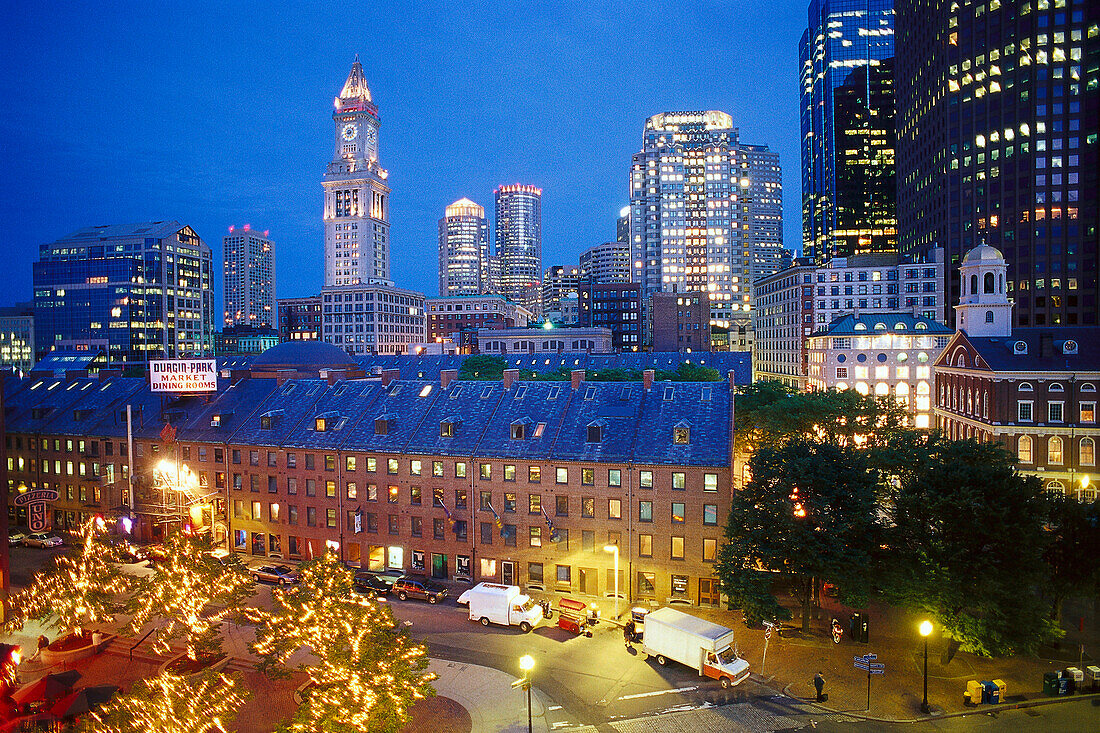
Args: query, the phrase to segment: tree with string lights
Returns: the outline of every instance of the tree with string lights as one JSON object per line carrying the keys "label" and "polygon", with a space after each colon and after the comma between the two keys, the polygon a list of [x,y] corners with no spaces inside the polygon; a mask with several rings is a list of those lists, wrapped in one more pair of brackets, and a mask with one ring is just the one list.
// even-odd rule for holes
{"label": "tree with string lights", "polygon": [[221,652],[221,627],[224,622],[242,616],[246,603],[254,592],[254,583],[243,564],[233,556],[225,562],[211,555],[207,546],[196,538],[178,533],[169,538],[165,545],[166,557],[154,566],[154,573],[143,582],[141,589],[132,596],[130,609],[133,614],[129,628],[136,633],[149,622],[161,619],[165,622],[154,630],[154,650],[168,653],[171,641],[184,638],[186,656],[192,660],[216,656]]}
{"label": "tree with string lights", "polygon": [[79,730],[83,733],[210,733],[214,731],[225,733],[250,694],[240,686],[234,677],[215,673],[187,677],[164,673],[152,679],[138,681],[128,693],[117,697],[98,711],[91,714],[83,721]]}
{"label": "tree with string lights", "polygon": [[412,642],[406,629],[395,622],[390,607],[373,597],[355,593],[353,586],[354,574],[331,552],[300,567],[300,583],[294,587],[273,589],[273,611],[251,610],[250,615],[258,624],[253,651],[262,659],[259,668],[272,675],[287,673],[291,657],[305,646],[313,655],[293,668],[305,670],[309,680],[302,692],[303,703],[284,729],[294,732],[323,731],[329,733],[396,732],[407,722],[409,708],[417,701],[434,694],[425,646]]}
{"label": "tree with string lights", "polygon": [[37,574],[31,584],[11,597],[6,621],[0,628],[6,635],[17,631],[29,620],[51,620],[51,625],[80,637],[88,626],[111,622],[119,609],[117,596],[131,592],[137,584],[137,580],[121,572],[117,565],[121,558],[115,549],[103,541],[106,533],[102,519],[92,519],[82,525],[80,530],[81,550],[74,556],[58,556],[56,568]]}

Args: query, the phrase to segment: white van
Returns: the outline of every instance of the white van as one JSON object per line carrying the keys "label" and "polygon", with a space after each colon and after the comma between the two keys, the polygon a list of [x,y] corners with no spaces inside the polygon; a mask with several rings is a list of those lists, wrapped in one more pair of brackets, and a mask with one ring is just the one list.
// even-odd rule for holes
{"label": "white van", "polygon": [[525,633],[531,630],[543,617],[542,608],[528,596],[521,593],[519,587],[483,582],[465,591],[458,599],[458,604],[468,604],[470,620],[478,621],[487,627],[491,622],[502,625],[517,625]]}

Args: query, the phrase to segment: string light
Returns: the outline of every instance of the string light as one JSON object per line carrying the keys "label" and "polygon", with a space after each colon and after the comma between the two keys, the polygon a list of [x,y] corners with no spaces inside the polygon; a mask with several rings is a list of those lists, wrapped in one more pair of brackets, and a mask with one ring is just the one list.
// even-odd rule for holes
{"label": "string light", "polygon": [[152,679],[138,681],[128,694],[117,697],[97,712],[91,714],[81,730],[98,733],[208,733],[215,730],[224,733],[249,695],[248,690],[241,689],[234,677],[213,673],[189,677],[164,673]]}

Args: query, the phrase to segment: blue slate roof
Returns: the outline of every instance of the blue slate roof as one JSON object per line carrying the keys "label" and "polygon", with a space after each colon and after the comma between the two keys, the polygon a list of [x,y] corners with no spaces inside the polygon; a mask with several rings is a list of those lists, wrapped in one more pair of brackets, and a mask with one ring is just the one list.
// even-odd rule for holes
{"label": "blue slate roof", "polygon": [[[730,427],[730,391],[728,383],[682,383],[662,382],[655,383],[643,404],[633,451],[633,462],[638,463],[685,465],[729,465]],[[685,446],[673,443],[673,428],[681,425],[689,428],[689,441]]]}
{"label": "blue slate roof", "polygon": [[[446,389],[441,391],[424,417],[421,429],[415,432],[406,447],[406,452],[419,454],[462,455],[470,456],[475,453],[485,431],[492,420],[504,391],[502,382],[468,381],[452,381]],[[453,424],[453,436],[444,438],[441,434],[441,425],[444,421]]]}
{"label": "blue slate roof", "polygon": [[[641,383],[590,382],[581,384],[580,389],[572,393],[553,447],[553,456],[564,460],[626,462],[630,460],[641,408],[643,387]],[[599,442],[588,442],[589,426],[598,427],[601,433]]]}
{"label": "blue slate roof", "polygon": [[948,335],[955,332],[951,329],[923,316],[914,316],[910,313],[883,313],[881,314],[847,314],[834,319],[825,330],[817,332],[813,335],[846,336],[868,336],[878,332],[912,332],[916,335]]}
{"label": "blue slate roof", "polygon": [[13,396],[11,403],[5,403],[7,429],[12,430],[11,425],[20,425],[20,432],[35,433],[47,432],[49,424],[71,409],[80,399],[85,391],[92,389],[97,383],[97,379],[79,379],[68,381],[63,378],[52,377],[30,379],[30,386]]}
{"label": "blue slate roof", "polygon": [[[245,424],[257,410],[259,405],[278,387],[275,379],[247,379],[238,382],[222,391],[208,403],[199,403],[189,415],[189,419],[178,427],[178,435],[180,439],[211,442],[226,442],[233,433]],[[217,425],[211,425],[217,416]]]}
{"label": "blue slate roof", "polygon": [[[230,439],[232,443],[268,446],[277,446],[285,444],[297,430],[299,424],[312,409],[315,403],[328,387],[323,380],[313,380],[303,379],[289,381],[271,392],[263,402],[259,405],[248,419],[240,423]],[[262,419],[266,414],[271,416],[270,427],[266,429],[262,427]]]}
{"label": "blue slate roof", "polygon": [[[994,371],[1100,371],[1100,327],[1068,326],[1059,326],[1055,328],[1037,327],[1014,329],[1010,337],[974,337],[966,336],[967,340],[990,366]],[[1077,343],[1077,354],[1063,354],[1063,346],[1068,339]],[[1022,340],[1026,346],[1026,354],[1016,353],[1015,344]],[[1041,344],[1044,333],[1049,339],[1045,344]]]}
{"label": "blue slate roof", "polygon": [[[386,390],[379,381],[353,380],[341,380],[330,386],[320,383],[321,387],[316,399],[309,402],[309,408],[282,444],[288,447],[338,449],[361,421],[369,422],[372,432],[374,428],[373,405]],[[317,431],[317,418],[324,418],[324,431]],[[311,386],[319,383],[314,380],[308,380]]]}
{"label": "blue slate roof", "polygon": [[[346,436],[343,446],[346,450],[364,451],[402,452],[420,428],[425,416],[440,393],[439,383],[419,380],[394,380],[385,386],[374,382],[381,391],[362,411],[362,415],[357,423],[344,429]],[[385,419],[386,425],[384,432],[379,432],[376,422]]]}
{"label": "blue slate roof", "polygon": [[[572,390],[569,382],[523,382],[517,381],[507,390],[503,390],[497,409],[487,427],[476,454],[488,457],[509,458],[545,459],[550,457],[557,431],[569,401]],[[523,439],[513,439],[512,425],[523,425]],[[542,432],[538,435],[540,423],[544,425]]]}

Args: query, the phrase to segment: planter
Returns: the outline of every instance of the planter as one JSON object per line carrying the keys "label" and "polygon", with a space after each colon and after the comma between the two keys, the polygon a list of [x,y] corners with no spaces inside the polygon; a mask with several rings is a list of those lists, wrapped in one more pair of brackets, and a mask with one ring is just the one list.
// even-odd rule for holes
{"label": "planter", "polygon": [[69,634],[58,639],[40,651],[39,659],[45,664],[69,663],[81,660],[100,652],[115,635],[98,632],[86,632],[80,635]]}
{"label": "planter", "polygon": [[181,653],[162,664],[157,673],[163,673],[167,672],[175,675],[188,677],[195,676],[211,671],[221,671],[230,661],[228,656],[222,653],[201,656],[196,660],[189,659],[185,653]]}

